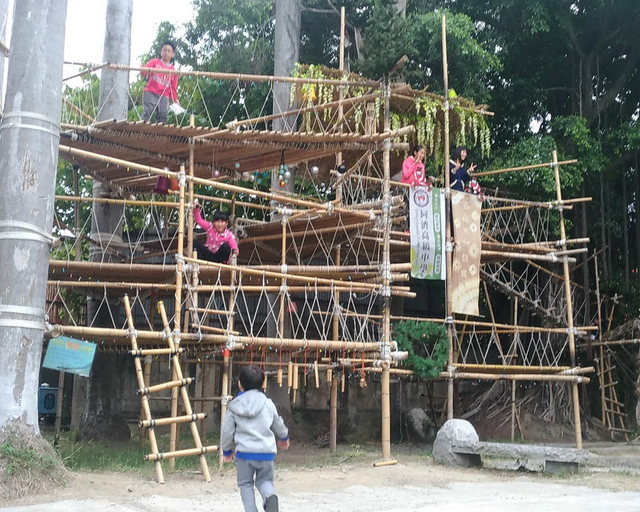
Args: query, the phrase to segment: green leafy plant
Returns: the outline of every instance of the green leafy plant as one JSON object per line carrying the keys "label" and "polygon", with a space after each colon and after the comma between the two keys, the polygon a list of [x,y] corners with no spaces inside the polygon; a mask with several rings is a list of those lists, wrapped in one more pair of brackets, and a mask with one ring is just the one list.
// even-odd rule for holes
{"label": "green leafy plant", "polygon": [[405,364],[419,376],[425,378],[436,378],[447,362],[449,349],[449,342],[445,326],[429,322],[420,322],[412,320],[398,322],[394,327],[393,331],[399,350],[406,350],[410,354]]}

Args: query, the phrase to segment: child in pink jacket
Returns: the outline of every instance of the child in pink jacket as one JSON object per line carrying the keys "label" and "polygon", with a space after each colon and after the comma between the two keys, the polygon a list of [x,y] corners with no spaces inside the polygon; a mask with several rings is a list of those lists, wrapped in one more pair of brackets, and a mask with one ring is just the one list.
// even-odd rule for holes
{"label": "child in pink jacket", "polygon": [[228,228],[228,215],[220,211],[215,212],[212,223],[207,221],[202,217],[200,205],[196,204],[194,211],[194,216],[196,224],[206,231],[207,237],[205,244],[199,242],[194,240],[194,248],[198,259],[220,263],[229,263],[232,254],[238,254],[239,252],[237,241],[234,235]]}

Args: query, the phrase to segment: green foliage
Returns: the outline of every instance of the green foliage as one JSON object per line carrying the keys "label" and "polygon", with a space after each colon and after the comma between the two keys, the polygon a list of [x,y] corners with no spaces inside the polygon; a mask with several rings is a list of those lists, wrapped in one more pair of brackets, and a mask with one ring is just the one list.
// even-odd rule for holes
{"label": "green foliage", "polygon": [[363,33],[364,45],[362,50],[363,58],[353,64],[355,69],[366,76],[376,79],[389,73],[392,68],[404,55],[413,53],[410,27],[407,19],[398,14],[395,0],[373,0],[372,13],[368,19]]}
{"label": "green foliage", "polygon": [[405,365],[410,368],[419,376],[425,378],[436,378],[444,367],[448,359],[449,347],[449,342],[445,326],[429,322],[421,322],[410,320],[400,322],[394,326],[393,331],[394,338],[397,342],[399,350],[408,351],[409,355]]}

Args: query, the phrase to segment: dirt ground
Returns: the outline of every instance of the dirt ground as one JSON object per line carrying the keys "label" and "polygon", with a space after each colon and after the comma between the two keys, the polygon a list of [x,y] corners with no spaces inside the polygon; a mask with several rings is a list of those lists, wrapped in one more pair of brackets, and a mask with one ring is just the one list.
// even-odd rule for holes
{"label": "dirt ground", "polygon": [[[286,512],[310,510],[321,512],[416,512],[421,511],[502,512],[510,511],[527,512],[557,510],[564,512],[586,512],[608,510],[619,512],[640,512],[640,446],[601,444],[586,447],[590,450],[590,462],[578,474],[561,476],[480,469],[451,468],[436,464],[424,449],[394,449],[393,455],[399,464],[374,468],[372,463],[379,459],[379,453],[354,447],[343,447],[337,455],[329,455],[327,451],[299,448],[278,456],[276,474],[276,488],[280,498],[280,510]],[[130,473],[94,473],[72,474],[68,485],[51,493],[0,504],[4,512],[167,512],[171,511],[208,512],[242,512],[242,506],[235,482],[235,473],[232,465],[227,465],[222,473],[211,467],[212,483],[205,483],[199,473],[165,473],[165,484],[154,483],[151,462],[149,472],[142,475]]]}

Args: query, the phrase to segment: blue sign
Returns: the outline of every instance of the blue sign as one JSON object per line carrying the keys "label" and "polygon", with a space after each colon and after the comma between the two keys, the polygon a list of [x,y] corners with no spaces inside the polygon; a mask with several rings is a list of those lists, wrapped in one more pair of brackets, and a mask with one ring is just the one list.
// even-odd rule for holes
{"label": "blue sign", "polygon": [[44,360],[43,366],[52,369],[76,374],[85,377],[89,377],[92,364],[97,346],[93,343],[87,342],[67,337],[57,337],[50,340]]}

